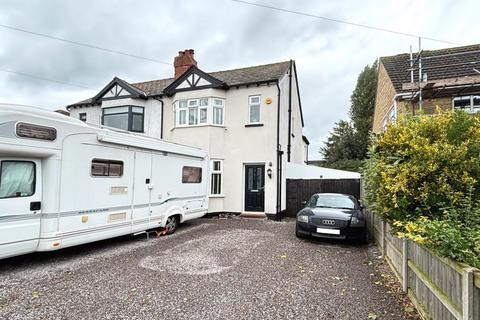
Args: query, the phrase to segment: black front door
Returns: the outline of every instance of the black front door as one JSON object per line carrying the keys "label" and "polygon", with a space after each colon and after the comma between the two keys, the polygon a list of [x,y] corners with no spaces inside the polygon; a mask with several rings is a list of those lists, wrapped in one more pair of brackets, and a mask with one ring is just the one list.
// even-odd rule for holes
{"label": "black front door", "polygon": [[245,211],[249,211],[264,212],[264,185],[265,169],[264,165],[245,165]]}

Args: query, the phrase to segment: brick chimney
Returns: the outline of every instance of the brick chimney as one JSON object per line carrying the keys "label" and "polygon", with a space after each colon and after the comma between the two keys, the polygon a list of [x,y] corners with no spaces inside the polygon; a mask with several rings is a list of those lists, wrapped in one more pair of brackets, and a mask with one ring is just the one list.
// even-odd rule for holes
{"label": "brick chimney", "polygon": [[174,59],[175,79],[179,78],[179,77],[193,65],[197,66],[197,62],[194,58],[194,50],[192,49],[187,49],[183,51],[179,51],[178,54]]}

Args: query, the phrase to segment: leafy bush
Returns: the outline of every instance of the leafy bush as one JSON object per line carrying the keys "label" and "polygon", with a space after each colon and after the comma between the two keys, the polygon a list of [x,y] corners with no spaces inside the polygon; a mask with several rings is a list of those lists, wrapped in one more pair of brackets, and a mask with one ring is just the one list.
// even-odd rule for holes
{"label": "leafy bush", "polygon": [[372,138],[368,159],[365,164],[364,171],[367,202],[372,209],[393,225],[396,232],[421,244],[425,244],[441,255],[480,267],[480,196],[480,118],[468,115],[462,112],[447,112],[428,116],[424,115],[415,117],[407,116],[400,117],[395,125],[389,125],[385,133]]}

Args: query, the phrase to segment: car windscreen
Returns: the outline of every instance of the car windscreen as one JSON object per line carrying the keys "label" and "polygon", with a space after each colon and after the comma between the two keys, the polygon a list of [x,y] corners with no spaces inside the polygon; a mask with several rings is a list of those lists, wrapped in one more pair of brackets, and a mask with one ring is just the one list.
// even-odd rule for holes
{"label": "car windscreen", "polygon": [[353,199],[347,196],[341,195],[315,195],[310,203],[310,206],[315,207],[333,208],[350,209],[355,209],[356,205]]}

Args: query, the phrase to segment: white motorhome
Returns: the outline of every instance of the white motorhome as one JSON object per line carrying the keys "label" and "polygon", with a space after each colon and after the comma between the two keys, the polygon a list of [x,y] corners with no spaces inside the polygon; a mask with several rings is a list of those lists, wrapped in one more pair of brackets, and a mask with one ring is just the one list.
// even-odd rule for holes
{"label": "white motorhome", "polygon": [[123,235],[136,233],[163,226],[168,233],[173,233],[179,223],[204,216],[208,208],[208,158],[206,153],[199,149],[126,132],[90,125],[78,120],[56,113],[25,106],[0,104],[0,259],[36,251],[48,251]]}

